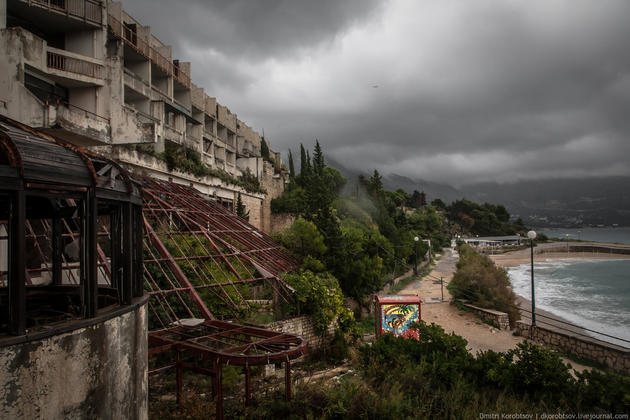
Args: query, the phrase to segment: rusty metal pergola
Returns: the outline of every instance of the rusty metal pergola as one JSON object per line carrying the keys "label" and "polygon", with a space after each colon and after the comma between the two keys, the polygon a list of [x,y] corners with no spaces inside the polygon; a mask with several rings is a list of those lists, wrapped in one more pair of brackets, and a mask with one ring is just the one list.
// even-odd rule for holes
{"label": "rusty metal pergola", "polygon": [[218,419],[223,417],[222,366],[230,364],[245,367],[245,403],[250,405],[250,366],[285,363],[286,398],[290,398],[290,361],[306,352],[307,344],[301,337],[250,325],[240,325],[231,321],[267,302],[292,301],[292,288],[281,279],[280,275],[297,267],[297,262],[269,237],[215,201],[204,197],[195,188],[149,178],[135,179],[115,162],[4,117],[0,121],[0,176],[4,181],[0,194],[0,247],[8,247],[7,262],[0,264],[0,309],[9,313],[8,321],[1,323],[0,333],[9,333],[3,340],[16,341],[28,330],[30,337],[38,328],[48,334],[51,326],[97,315],[115,305],[124,305],[143,295],[142,284],[148,296],[149,356],[170,352],[174,356],[165,365],[152,367],[150,375],[173,367],[177,373],[178,402],[182,391],[182,371],[188,369],[212,376]]}
{"label": "rusty metal pergola", "polygon": [[[150,373],[157,373],[170,368],[176,368],[178,402],[182,387],[182,370],[186,369],[213,376],[213,390],[217,403],[217,417],[222,417],[222,366],[230,364],[245,367],[245,404],[249,406],[251,399],[250,366],[278,363],[285,363],[285,398],[290,399],[290,360],[305,354],[307,344],[302,338],[292,334],[279,333],[250,325],[241,325],[217,319],[214,312],[219,311],[224,318],[234,318],[262,300],[252,293],[264,293],[265,287],[271,294],[269,301],[292,301],[292,288],[281,279],[280,274],[294,269],[298,263],[269,237],[215,201],[205,198],[193,188],[169,182],[146,178],[142,181],[144,197],[144,268],[145,288],[151,295],[149,302],[150,317],[149,354],[153,355],[169,351],[175,352],[176,357],[168,364],[152,369]],[[212,366],[206,367],[186,362],[183,356],[193,356],[198,360],[210,362]]]}

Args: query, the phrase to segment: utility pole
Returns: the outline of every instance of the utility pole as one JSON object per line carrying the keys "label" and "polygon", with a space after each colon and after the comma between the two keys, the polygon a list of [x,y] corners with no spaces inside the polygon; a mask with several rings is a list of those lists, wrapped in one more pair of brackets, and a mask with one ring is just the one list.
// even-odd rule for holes
{"label": "utility pole", "polygon": [[535,231],[528,231],[528,238],[530,239],[531,255],[531,305],[532,327],[536,326],[535,299],[534,273],[534,244],[533,242],[537,235]]}
{"label": "utility pole", "polygon": [[442,275],[440,279],[441,283],[441,299],[442,303],[444,301],[443,294],[443,279]]}

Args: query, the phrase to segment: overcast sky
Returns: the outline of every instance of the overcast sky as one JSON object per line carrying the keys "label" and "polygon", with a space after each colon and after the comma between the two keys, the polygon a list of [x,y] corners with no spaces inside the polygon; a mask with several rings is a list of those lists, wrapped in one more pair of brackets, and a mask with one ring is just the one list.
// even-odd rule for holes
{"label": "overcast sky", "polygon": [[477,181],[586,176],[630,175],[630,1],[586,0],[493,0],[260,0],[221,0],[207,1],[125,0],[124,9],[147,26],[163,42],[174,46],[174,58],[192,62],[192,80],[260,132],[264,132],[274,150],[299,152],[300,142],[311,148],[317,137],[327,154],[353,169],[391,173],[460,185]]}

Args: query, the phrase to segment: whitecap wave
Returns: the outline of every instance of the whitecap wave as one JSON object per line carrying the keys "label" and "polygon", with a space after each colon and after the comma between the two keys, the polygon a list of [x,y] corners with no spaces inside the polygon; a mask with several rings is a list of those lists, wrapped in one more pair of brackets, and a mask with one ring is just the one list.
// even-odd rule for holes
{"label": "whitecap wave", "polygon": [[[608,269],[603,264],[612,261],[625,261],[629,268],[625,272],[630,272],[630,260],[563,259],[535,263],[535,286],[536,306],[579,326],[620,338],[630,340],[630,295],[618,291],[614,285],[607,284],[604,278],[601,282],[584,276],[593,271],[601,273]],[[509,268],[508,273],[514,292],[518,295],[531,300],[531,264],[526,264]],[[628,343],[593,334],[597,338],[617,344],[630,347]],[[628,276],[623,274],[623,279]]]}

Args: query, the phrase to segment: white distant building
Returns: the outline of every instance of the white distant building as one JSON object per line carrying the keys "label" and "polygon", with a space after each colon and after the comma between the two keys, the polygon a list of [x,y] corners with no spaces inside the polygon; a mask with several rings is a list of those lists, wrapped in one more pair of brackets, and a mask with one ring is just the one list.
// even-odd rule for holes
{"label": "white distant building", "polygon": [[524,238],[518,235],[513,235],[511,236],[505,236],[483,237],[479,237],[461,238],[461,240],[468,244],[472,246],[481,247],[498,247],[510,245],[521,245],[522,241]]}

